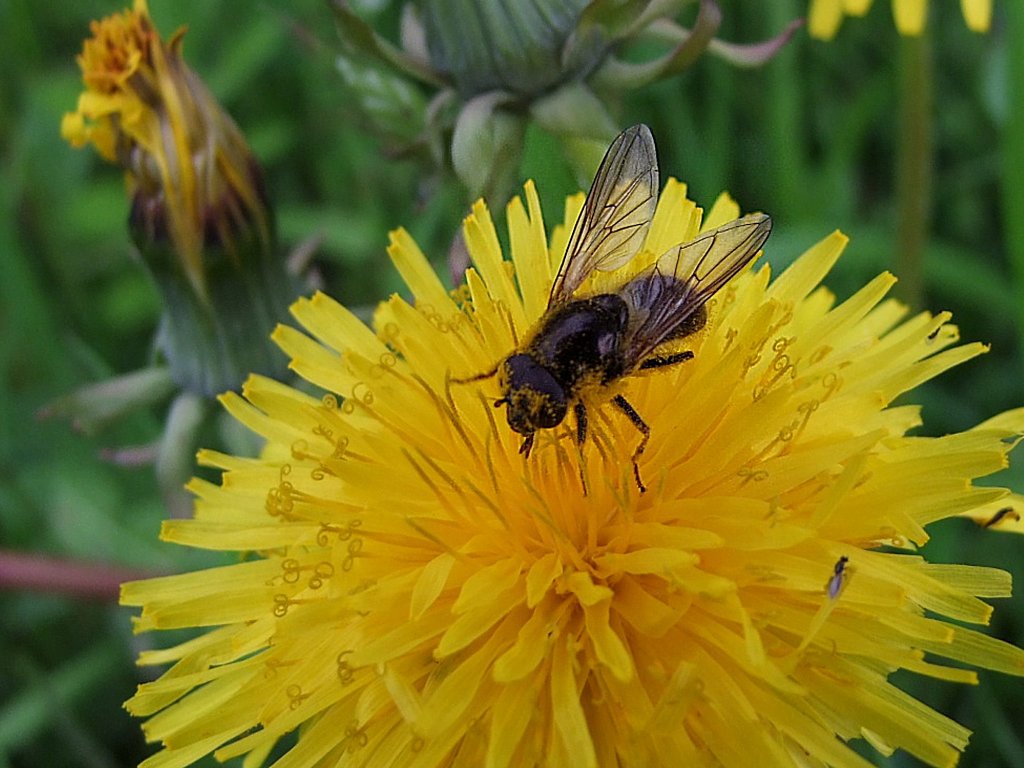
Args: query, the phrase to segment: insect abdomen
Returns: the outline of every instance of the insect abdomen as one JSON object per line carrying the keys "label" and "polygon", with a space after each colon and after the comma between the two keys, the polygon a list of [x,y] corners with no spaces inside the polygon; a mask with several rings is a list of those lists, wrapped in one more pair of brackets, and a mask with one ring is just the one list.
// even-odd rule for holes
{"label": "insect abdomen", "polygon": [[628,307],[621,297],[613,294],[602,294],[569,302],[551,314],[527,348],[537,361],[551,370],[569,392],[588,374],[600,374],[602,381],[608,381],[622,374],[622,359],[620,343],[629,318]]}

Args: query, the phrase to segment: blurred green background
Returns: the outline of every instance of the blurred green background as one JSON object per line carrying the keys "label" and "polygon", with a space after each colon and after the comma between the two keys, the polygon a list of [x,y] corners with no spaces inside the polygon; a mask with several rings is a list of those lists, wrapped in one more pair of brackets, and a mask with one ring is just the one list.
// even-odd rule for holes
{"label": "blurred green background", "polygon": [[[65,4],[0,1],[0,206],[0,548],[168,573],[215,561],[210,556],[157,542],[162,511],[151,469],[121,469],[101,459],[103,449],[148,443],[160,434],[165,409],[139,413],[95,435],[76,434],[66,423],[36,420],[35,411],[62,393],[147,364],[159,308],[156,291],[130,253],[122,175],[90,150],[74,151],[59,138],[60,117],[76,103],[81,77],[74,61],[91,20],[123,9],[121,3],[86,0]],[[725,188],[748,210],[765,209],[777,222],[766,256],[779,269],[836,227],[853,239],[829,284],[842,298],[895,260],[898,240],[897,183],[901,70],[908,50],[893,28],[887,0],[880,0],[866,19],[848,20],[833,43],[813,41],[801,30],[781,55],[761,69],[740,70],[707,55],[681,75],[636,93],[616,108],[620,126],[647,121],[658,141],[663,173],[686,180],[696,201],[707,205]],[[354,118],[332,61],[338,47],[331,14],[322,0],[208,2],[151,0],[151,14],[164,36],[186,22],[185,56],[240,125],[264,165],[284,247],[292,248],[316,233],[323,238],[314,263],[327,291],[348,305],[369,306],[399,286],[384,252],[387,230],[404,224],[444,271],[444,256],[469,202],[452,176],[430,186],[415,163],[388,158]],[[933,86],[934,195],[923,274],[927,308],[952,310],[964,339],[990,342],[991,351],[914,394],[923,405],[927,435],[962,429],[1022,402],[1024,274],[1024,28],[1019,0],[998,4],[992,32],[975,36],[962,24],[957,3],[932,1],[928,45]],[[0,766],[132,766],[152,751],[121,707],[143,674],[132,663],[140,647],[170,639],[131,636],[128,612],[109,602],[15,591],[0,594]],[[1024,692],[1019,680],[983,672],[977,689],[908,678],[904,682],[916,695],[976,731],[962,766],[1024,766]],[[929,558],[1003,567],[1024,584],[1024,540],[955,521],[933,527]],[[772,36],[807,9],[800,0],[723,2],[722,38],[746,43]],[[528,132],[523,176],[536,178],[550,223],[576,185],[549,137],[535,129]],[[991,633],[1019,644],[1024,642],[1024,603],[999,600]],[[393,33],[398,13],[390,6],[360,11],[380,29]],[[989,481],[1024,490],[1024,474],[1018,468]],[[879,765],[914,765],[900,755]]]}

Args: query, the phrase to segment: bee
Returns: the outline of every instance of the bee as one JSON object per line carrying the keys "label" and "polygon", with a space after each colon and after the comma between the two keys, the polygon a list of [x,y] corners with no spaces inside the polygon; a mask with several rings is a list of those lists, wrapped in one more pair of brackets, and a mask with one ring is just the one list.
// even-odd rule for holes
{"label": "bee", "polygon": [[[762,213],[750,214],[666,251],[655,262],[612,292],[590,292],[579,290],[595,271],[610,272],[625,266],[642,249],[655,209],[659,188],[659,172],[654,141],[648,126],[639,124],[625,130],[610,144],[577,220],[552,287],[546,311],[526,340],[493,370],[469,380],[483,379],[497,374],[502,396],[493,405],[505,406],[509,427],[524,437],[519,453],[529,457],[537,431],[560,426],[571,408],[575,416],[577,444],[583,445],[589,428],[584,398],[636,373],[673,366],[693,358],[692,351],[666,351],[664,346],[696,333],[707,323],[707,301],[754,258],[770,234],[772,220]],[[613,395],[610,402],[640,431],[641,439],[632,456],[634,475],[640,492],[646,492],[637,463],[650,438],[651,428],[622,394]]]}

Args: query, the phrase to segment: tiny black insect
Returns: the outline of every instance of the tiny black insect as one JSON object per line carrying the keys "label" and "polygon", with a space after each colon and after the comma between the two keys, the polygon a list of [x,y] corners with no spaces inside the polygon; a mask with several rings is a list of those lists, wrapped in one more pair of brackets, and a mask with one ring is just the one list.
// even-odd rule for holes
{"label": "tiny black insect", "polygon": [[980,523],[982,527],[987,528],[996,526],[1005,519],[1016,521],[1020,521],[1020,515],[1015,511],[1013,507],[1003,507],[998,510],[987,520]]}
{"label": "tiny black insect", "polygon": [[[492,370],[469,380],[486,378],[497,373],[502,394],[494,406],[506,405],[509,426],[524,437],[520,452],[529,456],[537,430],[558,427],[572,407],[576,421],[576,439],[581,445],[587,437],[587,413],[583,397],[594,388],[602,388],[636,372],[676,365],[692,358],[693,352],[664,350],[666,344],[694,334],[707,323],[707,301],[756,256],[771,232],[771,219],[763,213],[750,214],[668,250],[650,266],[622,284],[614,292],[588,293],[579,289],[594,271],[610,272],[626,265],[642,248],[654,213],[659,187],[659,172],[653,136],[646,125],[636,125],[621,133],[608,148],[573,231],[550,294],[547,310],[521,347]],[[643,435],[632,456],[635,479],[640,492],[646,491],[637,463],[650,438],[650,427],[621,393],[610,400]]]}
{"label": "tiny black insect", "polygon": [[838,597],[845,583],[847,572],[848,556],[844,555],[839,558],[834,567],[834,572],[826,585],[826,591],[829,597],[834,600]]}

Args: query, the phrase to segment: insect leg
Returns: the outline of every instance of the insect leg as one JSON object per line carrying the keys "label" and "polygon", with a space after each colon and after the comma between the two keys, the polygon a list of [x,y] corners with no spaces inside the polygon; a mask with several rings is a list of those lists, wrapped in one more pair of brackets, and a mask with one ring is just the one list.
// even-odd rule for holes
{"label": "insect leg", "polygon": [[638,460],[645,449],[650,436],[650,428],[643,420],[630,403],[621,395],[616,395],[613,399],[613,403],[626,415],[634,426],[642,433],[643,437],[640,443],[635,450],[632,457],[635,478],[640,492],[644,493],[646,489],[641,479],[638,464]]}
{"label": "insect leg", "polygon": [[452,377],[450,370],[446,373],[446,377],[452,384],[465,384],[484,380],[492,377],[497,374],[500,363],[489,370],[479,374],[468,377]]}
{"label": "insect leg", "polygon": [[674,365],[680,363],[690,360],[694,357],[693,351],[685,351],[664,356],[655,356],[647,359],[642,362],[639,367],[640,370],[646,370]]}
{"label": "insect leg", "polygon": [[577,423],[577,444],[582,445],[585,441],[588,429],[588,421],[586,409],[582,402],[577,402],[574,407],[574,410]]}
{"label": "insect leg", "polygon": [[527,434],[522,443],[520,448],[519,453],[523,455],[528,459],[530,455],[534,441],[535,433],[533,432]]}
{"label": "insect leg", "polygon": [[587,435],[588,427],[588,420],[586,408],[583,403],[578,401],[575,405],[574,409],[577,425],[577,448],[579,455],[579,464],[578,464],[580,480],[584,496],[588,495],[588,487],[586,475],[584,469],[582,447]]}
{"label": "insect leg", "polygon": [[1011,507],[1003,507],[996,512],[992,517],[987,520],[980,523],[982,527],[987,528],[995,526],[1005,518],[1009,518],[1011,520],[1020,520],[1020,515]]}

